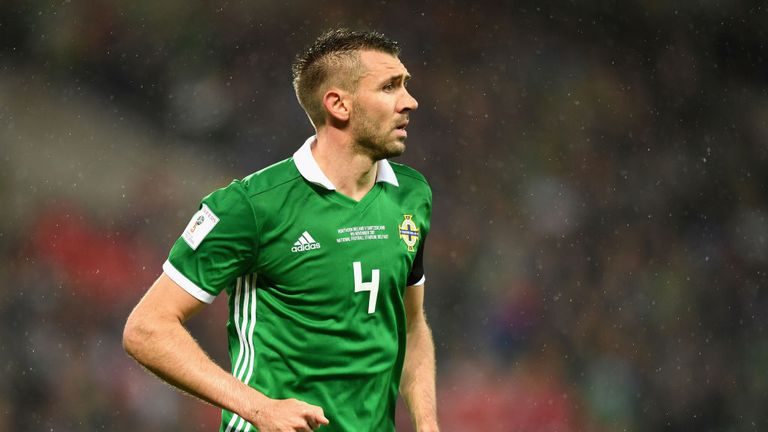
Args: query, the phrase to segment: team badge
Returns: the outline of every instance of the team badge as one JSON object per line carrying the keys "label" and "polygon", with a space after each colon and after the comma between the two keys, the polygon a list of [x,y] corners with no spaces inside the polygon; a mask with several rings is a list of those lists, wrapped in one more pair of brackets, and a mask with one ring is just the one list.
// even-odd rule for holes
{"label": "team badge", "polygon": [[399,230],[399,236],[404,242],[408,248],[409,252],[415,252],[415,246],[419,239],[419,229],[415,223],[412,219],[412,215],[404,215],[404,219],[402,223],[398,226]]}

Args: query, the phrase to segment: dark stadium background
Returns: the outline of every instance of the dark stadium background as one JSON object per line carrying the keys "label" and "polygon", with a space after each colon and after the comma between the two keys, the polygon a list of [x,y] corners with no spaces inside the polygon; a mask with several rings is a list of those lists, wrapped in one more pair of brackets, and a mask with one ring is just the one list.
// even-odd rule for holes
{"label": "dark stadium background", "polygon": [[[290,155],[312,131],[289,85],[291,56],[327,26],[373,27],[400,41],[420,107],[412,116],[407,153],[400,160],[424,172],[434,188],[434,220],[427,250],[427,309],[437,343],[439,403],[443,431],[768,431],[768,275],[768,33],[768,10],[758,2],[693,1],[477,2],[204,1],[9,1],[0,2],[0,417],[2,431],[210,431],[216,428],[218,411],[174,391],[147,374],[122,352],[120,337],[126,315],[160,271],[166,252],[207,192]],[[221,300],[190,323],[196,337],[211,355],[228,368],[223,326],[225,302]],[[402,410],[398,430],[412,430]]]}

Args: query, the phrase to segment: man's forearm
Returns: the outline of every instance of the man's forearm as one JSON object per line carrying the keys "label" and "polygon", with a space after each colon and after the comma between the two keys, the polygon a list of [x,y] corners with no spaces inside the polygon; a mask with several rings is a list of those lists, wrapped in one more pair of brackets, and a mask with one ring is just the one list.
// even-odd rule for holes
{"label": "man's forearm", "polygon": [[214,405],[237,413],[245,417],[253,418],[254,412],[244,412],[254,409],[268,398],[238,380],[213,362],[178,320],[171,317],[150,320],[139,311],[134,311],[126,325],[124,336],[124,344],[126,351],[140,363],[164,380],[178,388]]}
{"label": "man's forearm", "polygon": [[401,393],[407,405],[416,428],[417,432],[437,431],[436,395],[435,384],[435,360],[434,345],[431,331],[426,321],[423,317],[410,324],[407,332],[406,351],[403,373],[401,381]]}

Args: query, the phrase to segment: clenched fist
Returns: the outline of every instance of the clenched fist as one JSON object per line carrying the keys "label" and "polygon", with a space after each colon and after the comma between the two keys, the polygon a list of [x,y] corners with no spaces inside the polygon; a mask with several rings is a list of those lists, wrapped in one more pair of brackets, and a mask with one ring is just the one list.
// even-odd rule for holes
{"label": "clenched fist", "polygon": [[257,427],[260,432],[310,432],[315,430],[321,426],[329,424],[329,420],[324,415],[322,408],[296,399],[288,399],[282,400],[270,399],[262,404],[251,417],[250,422]]}

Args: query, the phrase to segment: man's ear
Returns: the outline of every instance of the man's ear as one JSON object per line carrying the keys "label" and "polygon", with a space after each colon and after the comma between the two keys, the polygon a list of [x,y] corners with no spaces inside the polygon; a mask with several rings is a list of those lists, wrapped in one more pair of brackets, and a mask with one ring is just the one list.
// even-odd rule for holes
{"label": "man's ear", "polygon": [[345,122],[349,120],[351,109],[351,100],[348,93],[336,87],[333,87],[326,91],[323,97],[323,104],[331,119],[336,121]]}

